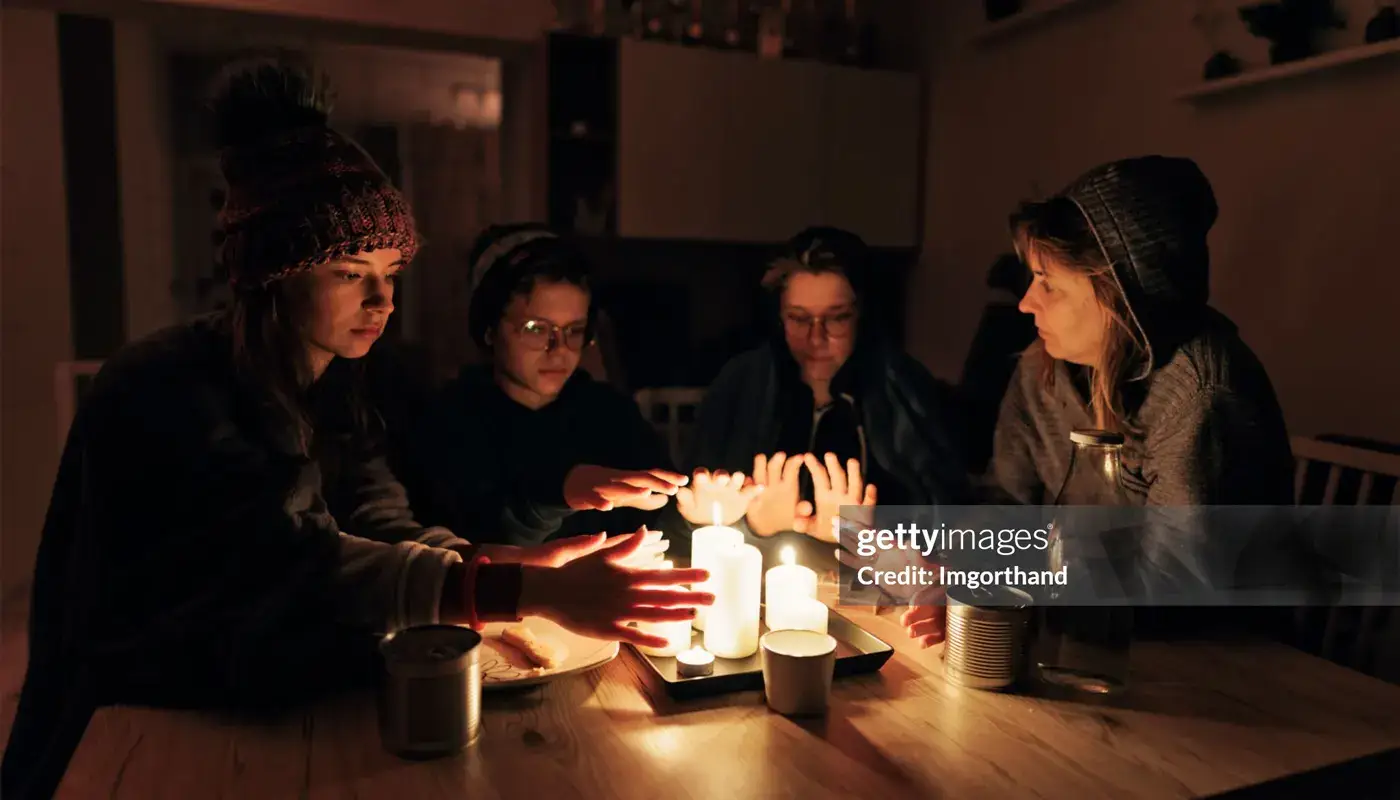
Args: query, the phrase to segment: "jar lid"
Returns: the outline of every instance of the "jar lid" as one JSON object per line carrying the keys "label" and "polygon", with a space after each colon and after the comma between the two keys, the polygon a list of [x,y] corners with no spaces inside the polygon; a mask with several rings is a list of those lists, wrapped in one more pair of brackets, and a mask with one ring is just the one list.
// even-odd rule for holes
{"label": "jar lid", "polygon": [[435,665],[447,666],[460,660],[474,649],[482,640],[481,634],[469,628],[460,626],[439,624],[409,627],[387,635],[380,643],[380,652],[390,664],[400,664],[426,666]]}
{"label": "jar lid", "polygon": [[1076,444],[1103,446],[1121,446],[1125,442],[1122,434],[1106,430],[1092,429],[1076,429],[1070,435],[1071,441]]}
{"label": "jar lid", "polygon": [[947,589],[947,601],[950,606],[963,606],[986,609],[1020,609],[1033,605],[1033,598],[1026,592],[1015,588],[997,585],[973,587],[953,586]]}

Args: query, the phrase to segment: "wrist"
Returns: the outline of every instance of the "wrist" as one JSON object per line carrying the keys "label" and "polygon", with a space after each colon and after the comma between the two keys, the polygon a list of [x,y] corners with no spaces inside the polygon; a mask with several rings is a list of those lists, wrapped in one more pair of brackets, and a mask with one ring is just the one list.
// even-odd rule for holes
{"label": "wrist", "polygon": [[553,607],[552,584],[559,579],[555,568],[528,565],[521,567],[521,587],[519,603],[519,616],[531,616],[550,617]]}

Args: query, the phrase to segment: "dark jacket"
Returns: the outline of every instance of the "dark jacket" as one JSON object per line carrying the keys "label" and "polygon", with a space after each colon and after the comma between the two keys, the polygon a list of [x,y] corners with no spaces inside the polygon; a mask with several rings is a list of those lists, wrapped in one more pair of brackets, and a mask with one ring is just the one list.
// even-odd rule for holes
{"label": "dark jacket", "polygon": [[[687,467],[751,472],[755,454],[781,451],[790,454],[835,452],[843,458],[859,457],[867,481],[877,483],[880,505],[926,505],[965,503],[970,489],[954,436],[956,402],[950,388],[941,385],[915,360],[873,336],[863,339],[832,381],[833,408],[824,413],[813,432],[815,406],[812,391],[801,381],[797,366],[785,345],[771,342],[730,360],[706,393],[697,420]],[[803,490],[810,500],[810,487]]]}
{"label": "dark jacket", "polygon": [[[366,681],[378,673],[373,635],[411,624],[435,622],[446,572],[461,556],[441,547],[461,541],[444,530],[426,530],[410,515],[404,493],[367,442],[329,418],[317,428],[312,457],[302,455],[289,431],[235,376],[230,338],[221,316],[164,330],[126,347],[103,365],[72,424],[42,533],[32,591],[28,671],[3,768],[4,797],[42,796],[60,777],[94,707],[111,703],[238,709],[274,708],[309,699],[319,690]],[[334,466],[334,486],[323,481],[323,463]]]}
{"label": "dark jacket", "polygon": [[488,366],[469,366],[443,387],[432,410],[419,421],[412,437],[414,453],[409,486],[415,508],[424,508],[425,519],[447,526],[476,542],[533,545],[556,538],[596,532],[625,533],[656,522],[660,513],[621,508],[610,512],[574,512],[565,505],[562,488],[565,476],[574,465],[590,464],[621,469],[672,468],[659,434],[641,415],[634,401],[578,369],[551,404],[534,411],[510,399],[497,385]]}
{"label": "dark jacket", "polygon": [[[1112,164],[1087,174],[1064,192],[1085,213],[1125,293],[1133,323],[1149,346],[1146,358],[1124,392],[1130,424],[1123,449],[1124,487],[1136,504],[1203,509],[1215,505],[1283,506],[1292,504],[1292,456],[1284,419],[1266,371],[1230,321],[1207,305],[1209,263],[1204,240],[1216,213],[1210,187],[1193,162],[1153,157]],[[1055,361],[1050,389],[1041,377],[1047,355],[1039,342],[1024,355],[1001,406],[990,470],[1002,494],[1015,503],[1050,504],[1064,481],[1072,448],[1068,435],[1076,427],[1095,427],[1083,369]],[[1228,591],[1241,565],[1233,561],[1248,538],[1242,530],[1211,530],[1206,517],[1181,513],[1175,526],[1149,526],[1139,533],[1136,572],[1149,603],[1168,606],[1198,592]],[[1158,615],[1163,626],[1175,627],[1193,615]],[[1261,529],[1260,536],[1272,537],[1280,532]],[[1278,577],[1273,567],[1255,566]]]}

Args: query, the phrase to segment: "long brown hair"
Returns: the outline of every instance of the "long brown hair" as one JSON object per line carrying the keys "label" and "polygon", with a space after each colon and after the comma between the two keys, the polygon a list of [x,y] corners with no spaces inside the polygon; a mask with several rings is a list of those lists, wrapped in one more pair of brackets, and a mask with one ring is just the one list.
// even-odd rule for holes
{"label": "long brown hair", "polygon": [[[1047,201],[1023,203],[1012,216],[1010,222],[1015,249],[1023,263],[1049,263],[1089,278],[1096,299],[1104,311],[1106,319],[1102,350],[1095,365],[1090,368],[1090,403],[1098,428],[1125,433],[1135,428],[1126,409],[1124,390],[1129,378],[1146,351],[1123,293],[1114,275],[1113,270],[1082,212],[1068,198],[1053,198]],[[1047,390],[1054,386],[1055,362],[1047,354],[1044,360],[1043,379]]]}
{"label": "long brown hair", "polygon": [[301,307],[290,292],[289,281],[283,279],[260,287],[236,291],[228,313],[235,365],[241,382],[281,419],[274,421],[290,425],[294,444],[302,455],[309,453],[312,427],[307,401],[307,393],[314,379],[300,325]]}

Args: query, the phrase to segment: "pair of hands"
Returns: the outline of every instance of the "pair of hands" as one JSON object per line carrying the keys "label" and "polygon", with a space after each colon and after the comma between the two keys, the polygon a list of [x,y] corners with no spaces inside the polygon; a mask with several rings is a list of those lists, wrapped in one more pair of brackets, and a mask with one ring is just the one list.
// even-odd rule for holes
{"label": "pair of hands", "polygon": [[714,595],[682,588],[708,579],[707,571],[700,569],[661,569],[660,558],[669,545],[660,532],[642,528],[632,534],[608,538],[605,533],[572,537],[533,547],[483,545],[477,552],[497,563],[521,563],[522,579],[519,613],[523,616],[542,616],[582,636],[627,642],[641,646],[665,647],[666,640],[627,625],[632,622],[655,622],[694,619],[697,606],[709,606]]}
{"label": "pair of hands", "polygon": [[[828,452],[822,460],[810,453],[791,456],[780,452],[770,456],[760,454],[755,456],[751,481],[741,473],[696,471],[692,486],[678,490],[677,500],[679,512],[693,524],[713,524],[713,507],[719,506],[722,524],[730,524],[745,517],[750,529],[758,536],[770,536],[785,530],[794,530],[827,542],[837,542],[835,522],[839,519],[841,506],[875,506],[877,499],[876,486],[864,483],[858,460],[850,458],[844,467],[834,454]],[[804,466],[813,477],[814,502],[800,500],[800,473]]]}

